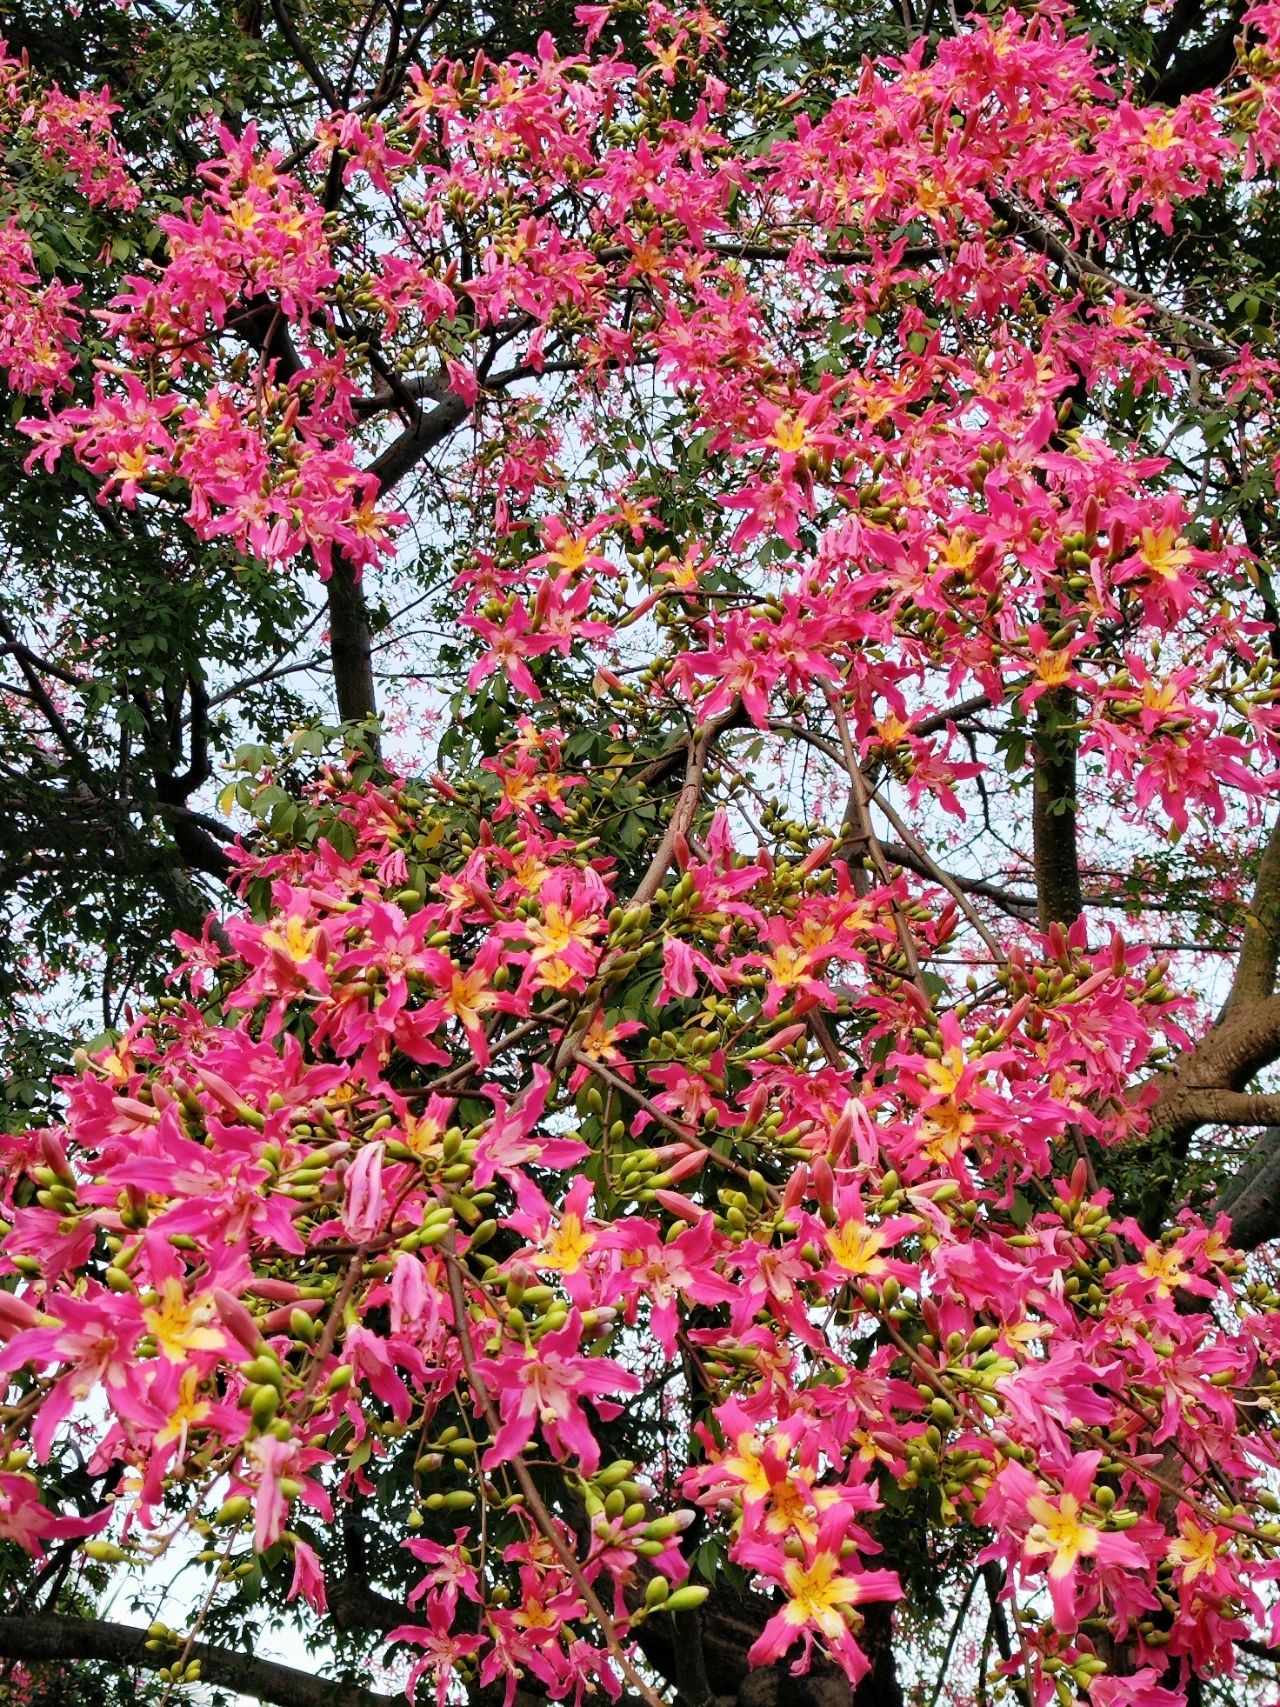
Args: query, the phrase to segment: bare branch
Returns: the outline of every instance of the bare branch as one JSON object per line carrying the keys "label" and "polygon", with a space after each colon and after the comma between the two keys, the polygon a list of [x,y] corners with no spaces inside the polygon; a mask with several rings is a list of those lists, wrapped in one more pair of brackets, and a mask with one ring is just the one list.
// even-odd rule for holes
{"label": "bare branch", "polygon": [[[83,1660],[95,1660],[130,1669],[157,1670],[173,1662],[173,1650],[153,1652],[146,1649],[147,1630],[116,1623],[51,1614],[0,1617],[0,1653],[6,1657],[35,1663]],[[200,1661],[202,1682],[241,1692],[276,1707],[398,1707],[403,1695],[382,1695],[352,1684],[327,1679],[268,1660],[199,1642],[192,1644],[191,1657]]]}

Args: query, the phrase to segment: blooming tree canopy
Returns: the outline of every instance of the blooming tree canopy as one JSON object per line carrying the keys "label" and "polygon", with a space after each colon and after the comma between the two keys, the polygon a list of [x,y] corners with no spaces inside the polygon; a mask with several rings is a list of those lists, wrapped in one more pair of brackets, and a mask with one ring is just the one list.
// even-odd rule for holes
{"label": "blooming tree canopy", "polygon": [[[830,54],[765,9],[583,4],[512,40],[437,6],[216,8],[237,72],[221,89],[173,72],[210,17],[138,3],[116,19],[113,81],[73,87],[15,39],[0,60],[0,364],[12,401],[14,553],[47,566],[41,607],[0,618],[6,716],[44,798],[99,825],[120,859],[156,838],[183,926],[159,984],[58,1078],[57,1099],[0,1138],[0,1650],[14,1702],[94,1661],[292,1704],[611,1701],[690,1707],[1002,1700],[1121,1707],[1274,1700],[1280,1625],[1280,1302],[1267,1244],[1280,1235],[1280,851],[1280,616],[1273,593],[1280,374],[1266,293],[1280,134],[1280,7],[1153,7],[1112,33],[1062,4],[896,10]],[[340,729],[271,714],[216,781],[213,758],[309,634],[322,635]],[[191,637],[151,631],[141,589],[173,585],[213,632],[258,636],[107,693],[126,633],[175,659]],[[321,1642],[331,1680],[246,1654],[238,1642],[266,1610]],[[134,615],[100,634],[58,564],[85,551]],[[181,1568],[191,1612],[182,1628],[117,1615]],[[20,538],[29,506],[57,501],[60,531]],[[103,755],[150,792],[105,796]]]}

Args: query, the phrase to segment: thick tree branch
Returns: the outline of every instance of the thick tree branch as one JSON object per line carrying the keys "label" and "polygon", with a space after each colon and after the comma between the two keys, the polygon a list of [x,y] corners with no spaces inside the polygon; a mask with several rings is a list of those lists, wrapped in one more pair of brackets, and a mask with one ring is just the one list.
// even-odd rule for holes
{"label": "thick tree branch", "polygon": [[[1235,4],[1229,17],[1206,42],[1179,54],[1150,88],[1147,98],[1154,103],[1170,106],[1176,105],[1187,96],[1217,87],[1230,75],[1236,63],[1242,5]],[[1176,5],[1163,35],[1179,41],[1191,23],[1197,22],[1204,9],[1198,5]],[[1179,30],[1179,12],[1188,17]]]}
{"label": "thick tree branch", "polygon": [[462,397],[450,391],[432,410],[419,413],[414,421],[400,433],[370,465],[368,471],[377,478],[379,495],[393,489],[429,452],[448,438],[467,417],[468,406]]}
{"label": "thick tree branch", "polygon": [[1237,1012],[1217,1026],[1167,1074],[1161,1082],[1161,1091],[1149,1114],[1152,1129],[1167,1128],[1178,1137],[1185,1137],[1211,1117],[1189,1113],[1195,1093],[1241,1091],[1258,1070],[1280,1058],[1280,996],[1273,995]]}
{"label": "thick tree branch", "polygon": [[675,855],[679,839],[687,834],[694,818],[701,792],[709,747],[713,738],[708,725],[695,735],[687,749],[685,778],[665,832],[645,873],[630,899],[630,905],[636,907],[651,902],[660,887]]}
{"label": "thick tree branch", "polygon": [[1076,736],[1073,728],[1074,696],[1069,690],[1057,689],[1040,697],[1036,706],[1036,734],[1032,808],[1034,860],[1040,926],[1046,930],[1051,923],[1073,924],[1084,908],[1079,869],[1076,798]]}
{"label": "thick tree branch", "polygon": [[[372,660],[372,634],[366,604],[354,566],[344,557],[336,554],[327,586],[330,652],[339,718],[348,722],[360,722],[376,715],[377,695]],[[369,465],[380,495],[393,488],[436,446],[445,440],[467,418],[467,405],[461,397],[451,392],[434,408],[422,413]]]}
{"label": "thick tree branch", "polygon": [[1169,1131],[1177,1148],[1182,1149],[1200,1125],[1268,1126],[1230,1182],[1224,1186],[1214,1207],[1230,1216],[1233,1242],[1248,1250],[1280,1234],[1280,1094],[1247,1094],[1244,1088],[1259,1069],[1280,1059],[1280,996],[1274,992],[1280,955],[1280,821],[1271,829],[1261,856],[1246,920],[1244,939],[1230,993],[1214,1028],[1160,1080],[1160,1093],[1149,1114],[1151,1129]]}
{"label": "thick tree branch", "polygon": [[361,722],[377,714],[377,698],[372,663],[372,637],[367,606],[354,568],[344,557],[335,556],[332,571],[326,586],[329,623],[329,650],[338,715],[342,722]]}
{"label": "thick tree branch", "polygon": [[[151,1652],[146,1649],[147,1630],[116,1623],[49,1614],[0,1618],[0,1655],[30,1663],[94,1660],[131,1669],[156,1670],[173,1662],[174,1650]],[[203,1682],[240,1692],[277,1707],[397,1707],[404,1697],[374,1693],[353,1684],[319,1678],[301,1670],[201,1642],[191,1645],[190,1657],[199,1660]]]}
{"label": "thick tree branch", "polygon": [[1214,1209],[1227,1215],[1231,1223],[1231,1241],[1241,1249],[1252,1250],[1280,1233],[1280,1125],[1269,1125],[1251,1147],[1240,1168],[1219,1194]]}
{"label": "thick tree branch", "polygon": [[1165,1110],[1178,1125],[1190,1120],[1198,1124],[1236,1126],[1253,1126],[1280,1121],[1280,1094],[1255,1094],[1212,1088],[1194,1088],[1170,1094],[1164,1104]]}

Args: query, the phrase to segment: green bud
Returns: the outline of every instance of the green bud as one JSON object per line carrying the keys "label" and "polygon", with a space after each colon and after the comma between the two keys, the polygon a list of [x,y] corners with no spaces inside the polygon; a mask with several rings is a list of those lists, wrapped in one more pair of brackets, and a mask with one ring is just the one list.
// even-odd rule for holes
{"label": "green bud", "polygon": [[709,1587],[685,1585],[672,1593],[663,1601],[664,1610],[674,1613],[694,1610],[705,1602],[710,1592]]}

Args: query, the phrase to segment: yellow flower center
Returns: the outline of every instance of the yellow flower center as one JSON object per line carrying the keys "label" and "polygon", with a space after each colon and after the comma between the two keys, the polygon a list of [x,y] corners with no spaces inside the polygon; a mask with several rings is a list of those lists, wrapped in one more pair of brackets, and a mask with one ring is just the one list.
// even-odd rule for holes
{"label": "yellow flower center", "polygon": [[1072,671],[1072,660],[1069,652],[1065,648],[1060,650],[1050,649],[1042,651],[1037,655],[1036,666],[1036,676],[1041,682],[1051,686],[1059,685],[1066,681]]}
{"label": "yellow flower center", "polygon": [[596,1242],[595,1235],[585,1230],[578,1215],[569,1211],[563,1216],[557,1229],[547,1243],[544,1266],[556,1268],[565,1273],[575,1272]]}
{"label": "yellow flower center", "polygon": [[574,942],[585,944],[590,934],[586,921],[574,921],[560,904],[552,902],[547,905],[542,923],[530,922],[526,934],[533,947],[533,957],[536,962],[557,955]]}
{"label": "yellow flower center", "polygon": [[156,1304],[143,1311],[143,1318],[148,1331],[154,1338],[161,1353],[172,1362],[184,1362],[188,1352],[194,1350],[215,1350],[223,1347],[226,1338],[219,1328],[208,1326],[215,1313],[212,1299],[206,1296],[187,1300],[179,1280],[170,1277],[163,1284]]}
{"label": "yellow flower center", "polygon": [[807,977],[811,959],[810,955],[785,944],[776,948],[768,963],[771,979],[785,988],[800,982]]}
{"label": "yellow flower center", "polygon": [[1212,1530],[1201,1526],[1192,1519],[1183,1518],[1180,1528],[1180,1535],[1169,1548],[1169,1556],[1183,1565],[1183,1579],[1190,1582],[1215,1566],[1220,1541]]}
{"label": "yellow flower center", "polygon": [[1174,527],[1168,527],[1156,530],[1143,529],[1138,554],[1152,574],[1162,579],[1173,579],[1191,560],[1191,552]]}
{"label": "yellow flower center", "polygon": [[1157,151],[1166,151],[1177,142],[1177,132],[1168,117],[1161,117],[1145,126],[1144,139],[1150,148]]}
{"label": "yellow flower center", "polygon": [[823,1553],[816,1558],[812,1566],[806,1567],[793,1560],[784,1570],[784,1580],[791,1599],[785,1613],[787,1620],[797,1625],[815,1624],[827,1634],[835,1634],[844,1627],[838,1608],[852,1604],[858,1598],[856,1580],[838,1575],[838,1563],[833,1554]]}
{"label": "yellow flower center", "polygon": [[166,1424],[157,1437],[157,1444],[165,1444],[176,1439],[185,1442],[190,1428],[201,1423],[211,1410],[211,1404],[197,1396],[199,1371],[193,1367],[186,1370],[180,1379],[178,1401]]}
{"label": "yellow flower center", "polygon": [[758,1497],[766,1497],[770,1492],[770,1481],[760,1458],[759,1443],[751,1434],[744,1433],[736,1439],[736,1455],[724,1459],[722,1467],[740,1478],[746,1490]]}
{"label": "yellow flower center", "polygon": [[963,1049],[953,1045],[940,1060],[925,1062],[925,1073],[939,1092],[948,1096],[955,1091],[963,1076],[967,1064]]}
{"label": "yellow flower center", "polygon": [[440,1124],[435,1118],[410,1116],[406,1118],[401,1141],[419,1157],[434,1151],[439,1145],[444,1132]]}
{"label": "yellow flower center", "polygon": [[940,565],[954,571],[966,569],[975,561],[977,553],[977,539],[964,529],[958,529],[945,540],[939,552],[939,561]]}
{"label": "yellow flower center", "polygon": [[550,555],[553,562],[557,563],[572,574],[582,568],[590,552],[589,542],[581,536],[572,536],[561,540]]}
{"label": "yellow flower center", "polygon": [[539,987],[558,990],[566,988],[572,983],[576,975],[572,966],[561,957],[553,957],[542,962],[538,968]]}
{"label": "yellow flower center", "polygon": [[798,417],[782,413],[779,417],[767,442],[774,445],[782,452],[793,454],[801,452],[807,445],[807,435],[805,425]]}
{"label": "yellow flower center", "polygon": [[849,1221],[838,1229],[829,1230],[826,1235],[826,1242],[837,1265],[851,1275],[870,1275],[883,1272],[886,1264],[877,1254],[884,1244],[884,1234],[863,1224]]}
{"label": "yellow flower center", "polygon": [[476,970],[466,973],[455,971],[449,992],[444,999],[444,1008],[470,1030],[478,1027],[481,1014],[493,1007],[496,997],[485,988],[486,979],[483,973]]}
{"label": "yellow flower center", "polygon": [[1157,1280],[1159,1293],[1164,1296],[1181,1283],[1186,1268],[1186,1260],[1183,1254],[1175,1248],[1150,1245],[1146,1250],[1139,1270],[1145,1277]]}
{"label": "yellow flower center", "polygon": [[1098,1529],[1081,1521],[1079,1499],[1070,1493],[1064,1493],[1057,1506],[1039,1495],[1028,1502],[1028,1512],[1035,1521],[1026,1541],[1027,1550],[1034,1553],[1053,1553],[1049,1571],[1053,1577],[1065,1576],[1080,1557],[1091,1556],[1096,1550],[1101,1537]]}
{"label": "yellow flower center", "polygon": [[263,940],[268,947],[280,953],[297,965],[313,957],[314,946],[319,933],[317,928],[308,927],[304,918],[298,915],[289,915],[282,929],[272,929],[264,933]]}

